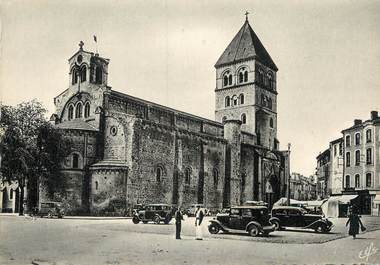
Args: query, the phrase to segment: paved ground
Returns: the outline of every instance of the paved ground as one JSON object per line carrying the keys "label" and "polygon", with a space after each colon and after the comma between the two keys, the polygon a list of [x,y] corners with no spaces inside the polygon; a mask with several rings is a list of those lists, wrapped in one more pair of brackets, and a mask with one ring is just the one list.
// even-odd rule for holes
{"label": "paved ground", "polygon": [[[350,238],[334,239],[345,236],[344,219],[334,220],[336,224],[333,234],[323,235],[312,233],[303,233],[296,231],[286,231],[276,232],[267,238],[253,238],[243,235],[211,235],[205,232],[205,238],[202,242],[194,240],[194,219],[190,218],[184,221],[183,240],[179,241],[174,239],[174,225],[134,224],[128,219],[85,220],[81,219],[38,219],[34,221],[29,218],[6,216],[0,216],[0,264],[108,264],[282,264],[305,264],[348,263],[380,263],[380,250],[372,255],[368,255],[368,259],[359,257],[360,252],[371,246],[380,249],[380,231],[368,232],[359,236],[360,239],[354,240]],[[374,229],[380,226],[380,219],[373,217],[364,218],[367,228]],[[273,244],[283,242],[288,244]],[[194,257],[201,256],[200,260]]]}

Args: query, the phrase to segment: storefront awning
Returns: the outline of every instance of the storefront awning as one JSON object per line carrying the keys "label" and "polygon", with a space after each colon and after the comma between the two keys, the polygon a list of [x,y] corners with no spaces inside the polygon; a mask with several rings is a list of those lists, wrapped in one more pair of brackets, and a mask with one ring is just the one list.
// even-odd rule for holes
{"label": "storefront awning", "polygon": [[350,201],[358,197],[358,195],[341,195],[343,196],[339,196],[338,200],[340,201],[338,202],[345,204],[350,203]]}
{"label": "storefront awning", "polygon": [[376,204],[380,204],[380,194],[377,194],[375,197],[373,202]]}

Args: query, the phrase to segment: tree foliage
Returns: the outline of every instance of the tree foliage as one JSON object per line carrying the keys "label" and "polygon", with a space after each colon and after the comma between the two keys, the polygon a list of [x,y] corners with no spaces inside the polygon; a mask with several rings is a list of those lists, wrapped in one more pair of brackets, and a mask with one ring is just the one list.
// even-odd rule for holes
{"label": "tree foliage", "polygon": [[2,106],[0,125],[2,129],[3,133],[1,141],[2,156],[1,173],[2,180],[13,181],[18,181],[20,188],[24,186],[26,181],[33,183],[43,182],[47,184],[49,193],[53,193],[64,188],[64,183],[60,175],[60,168],[63,159],[67,156],[70,151],[71,145],[69,141],[45,119],[46,110],[39,101],[34,100],[22,103],[14,107],[10,106]]}

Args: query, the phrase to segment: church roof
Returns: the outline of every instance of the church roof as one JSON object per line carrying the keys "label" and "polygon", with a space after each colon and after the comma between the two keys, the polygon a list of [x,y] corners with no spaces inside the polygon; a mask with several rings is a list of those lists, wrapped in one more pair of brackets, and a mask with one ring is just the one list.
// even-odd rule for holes
{"label": "church roof", "polygon": [[279,69],[277,67],[259,39],[249,24],[247,19],[244,24],[220,57],[214,66],[217,67],[241,61],[255,58],[262,63],[276,71]]}
{"label": "church roof", "polygon": [[63,122],[55,125],[56,128],[61,129],[79,130],[92,131],[98,131],[97,129],[86,122],[80,119],[74,119],[72,120]]}

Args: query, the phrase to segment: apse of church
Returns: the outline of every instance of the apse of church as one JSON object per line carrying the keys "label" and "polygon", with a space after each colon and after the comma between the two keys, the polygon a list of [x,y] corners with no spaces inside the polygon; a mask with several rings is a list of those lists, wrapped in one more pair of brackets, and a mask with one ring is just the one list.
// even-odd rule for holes
{"label": "apse of church", "polygon": [[157,203],[165,203],[186,206],[197,203],[203,203],[206,207],[215,211],[227,206],[241,204],[247,201],[258,200],[267,201],[270,205],[277,199],[285,194],[286,187],[285,168],[285,153],[278,151],[279,143],[277,139],[277,92],[276,77],[278,69],[252,29],[247,20],[217,62],[215,66],[217,74],[215,96],[215,121],[203,118],[125,94],[116,91],[107,85],[109,60],[98,55],[84,50],[82,41],[78,51],[69,59],[70,75],[68,88],[54,99],[56,111],[51,120],[57,128],[63,131],[76,144],[73,152],[65,161],[62,172],[68,183],[67,193],[55,196],[62,200],[69,212],[91,212],[95,214],[105,214],[120,215],[128,213],[136,204]]}

